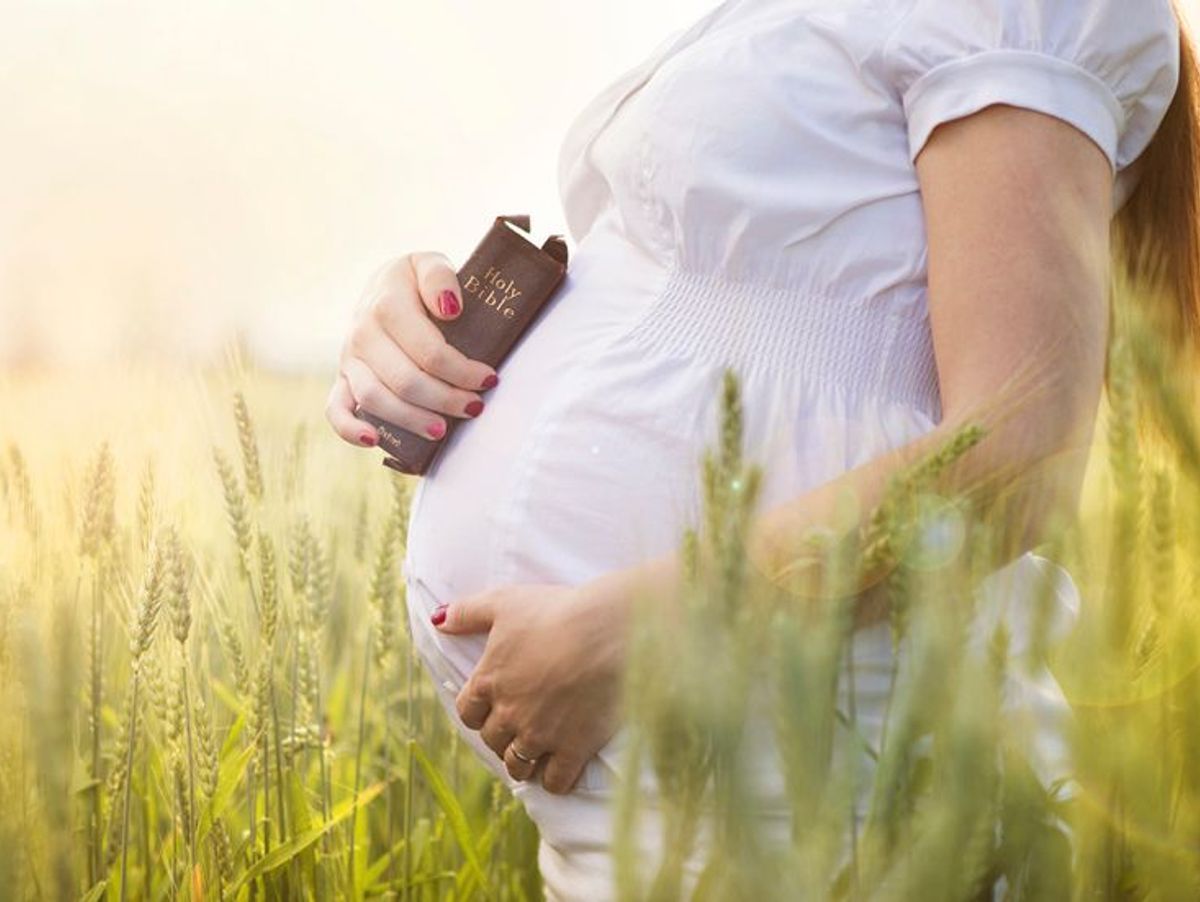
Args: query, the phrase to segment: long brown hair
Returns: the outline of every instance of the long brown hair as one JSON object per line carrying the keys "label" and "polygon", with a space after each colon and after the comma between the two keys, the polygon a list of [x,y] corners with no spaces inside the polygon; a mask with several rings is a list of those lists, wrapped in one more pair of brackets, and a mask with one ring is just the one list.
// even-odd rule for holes
{"label": "long brown hair", "polygon": [[1139,294],[1138,302],[1153,306],[1148,312],[1164,340],[1189,359],[1200,350],[1200,110],[1200,68],[1192,38],[1176,1],[1174,5],[1180,28],[1180,76],[1178,88],[1159,128],[1137,165],[1143,170],[1136,189],[1114,219],[1114,260]]}

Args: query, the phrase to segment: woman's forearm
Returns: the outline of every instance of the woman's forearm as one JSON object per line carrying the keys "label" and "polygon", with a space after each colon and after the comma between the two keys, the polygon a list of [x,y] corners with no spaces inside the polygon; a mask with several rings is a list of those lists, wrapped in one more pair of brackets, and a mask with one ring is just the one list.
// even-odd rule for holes
{"label": "woman's forearm", "polygon": [[[803,554],[804,535],[814,528],[829,531],[841,538],[860,536],[871,515],[884,498],[889,479],[916,462],[938,452],[967,423],[983,426],[984,437],[934,476],[923,490],[945,497],[961,496],[969,503],[963,521],[968,530],[980,524],[988,524],[990,569],[995,569],[1052,537],[1077,506],[1094,426],[1094,394],[1066,387],[1056,390],[1046,384],[1040,397],[1028,396],[1016,412],[1003,413],[997,403],[973,416],[962,414],[947,419],[923,435],[793,499],[757,513],[747,537],[747,552],[758,573],[780,587],[812,591],[824,584],[816,557]],[[884,615],[882,585],[888,566],[863,573],[848,595],[857,598],[859,621],[872,621]]]}
{"label": "woman's forearm", "polygon": [[[995,569],[1052,537],[1076,510],[1093,435],[1098,389],[1067,383],[1046,361],[1016,373],[1008,387],[970,412],[950,412],[929,432],[773,508],[758,508],[747,524],[746,549],[756,579],[765,579],[776,587],[811,598],[823,590],[825,576],[805,540],[811,530],[857,542],[866,536],[868,523],[885,496],[889,480],[941,451],[970,424],[981,428],[984,436],[923,485],[923,490],[948,498],[965,499],[964,526],[988,525],[989,541],[981,550],[991,555],[990,569]],[[671,552],[630,568],[606,574],[588,585],[593,595],[606,605],[621,610],[624,621],[631,604],[653,600],[659,614],[671,618],[681,583],[680,555]],[[837,597],[854,600],[856,624],[862,627],[887,615],[886,567],[863,570],[857,583]]]}

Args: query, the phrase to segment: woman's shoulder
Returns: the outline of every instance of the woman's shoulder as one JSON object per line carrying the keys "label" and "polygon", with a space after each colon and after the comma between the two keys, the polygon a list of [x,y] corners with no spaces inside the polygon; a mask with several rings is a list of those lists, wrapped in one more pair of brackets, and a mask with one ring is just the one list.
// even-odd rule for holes
{"label": "woman's shoulder", "polygon": [[905,108],[913,130],[911,151],[914,158],[937,123],[968,114],[991,103],[1010,103],[1058,116],[1082,128],[1102,147],[1117,171],[1124,168],[1140,155],[1161,122],[1177,88],[1180,75],[1180,24],[1171,0],[1030,0],[880,0],[892,19],[871,60]]}

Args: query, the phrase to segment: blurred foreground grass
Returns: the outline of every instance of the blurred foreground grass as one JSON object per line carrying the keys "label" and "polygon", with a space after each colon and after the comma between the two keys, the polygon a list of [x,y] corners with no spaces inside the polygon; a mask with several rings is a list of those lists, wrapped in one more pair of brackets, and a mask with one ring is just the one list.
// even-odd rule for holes
{"label": "blurred foreground grass", "polygon": [[[200,375],[128,371],[108,374],[7,377],[0,390],[0,896],[18,899],[538,898],[535,831],[521,810],[456,739],[408,645],[400,567],[411,483],[335,439],[322,418],[326,382],[233,371]],[[707,809],[717,835],[697,890],[705,898],[1071,898],[1200,899],[1200,688],[1195,575],[1200,549],[1200,448],[1187,377],[1135,330],[1115,345],[1113,391],[1103,407],[1080,515],[1055,557],[1073,575],[1083,600],[1078,624],[1062,644],[1049,643],[1036,618],[1028,656],[1049,663],[1073,708],[1070,779],[1045,787],[1021,763],[1029,734],[1000,714],[1008,636],[993,629],[983,653],[963,640],[973,615],[969,591],[979,572],[971,544],[941,566],[920,565],[923,541],[920,480],[903,481],[874,519],[865,555],[892,555],[893,638],[913,666],[894,672],[880,741],[855,745],[855,712],[837,692],[855,677],[847,662],[848,621],[834,605],[804,611],[751,596],[739,543],[759,476],[743,463],[736,379],[726,380],[723,428],[703,469],[706,522],[680,539],[691,571],[684,618],[665,635],[646,623],[631,661],[631,755],[654,769],[663,788],[667,854],[644,873],[631,826],[640,805],[631,780],[620,796],[619,886],[627,898],[677,898],[687,850]],[[746,713],[753,690],[772,701],[795,832],[781,848],[759,836],[744,772]],[[1148,409],[1167,425],[1165,441],[1141,442],[1134,422]],[[855,819],[853,799],[866,799],[866,817]]]}

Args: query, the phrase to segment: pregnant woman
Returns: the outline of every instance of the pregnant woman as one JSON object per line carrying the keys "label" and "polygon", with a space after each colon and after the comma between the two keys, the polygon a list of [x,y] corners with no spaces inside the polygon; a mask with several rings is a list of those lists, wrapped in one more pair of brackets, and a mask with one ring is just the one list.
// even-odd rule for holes
{"label": "pregnant woman", "polygon": [[[541,832],[539,865],[552,898],[602,899],[613,893],[613,787],[621,765],[620,682],[633,597],[676,585],[680,537],[701,515],[700,456],[716,439],[722,374],[730,366],[741,379],[746,454],[765,469],[751,552],[763,572],[774,572],[803,528],[827,521],[840,490],[849,488],[867,511],[901,463],[940,444],[1027,363],[1047,373],[1037,400],[997,426],[973,452],[977,468],[1060,466],[1030,501],[1031,520],[1049,519],[1076,502],[1103,381],[1111,222],[1124,240],[1121,262],[1139,266],[1138,248],[1161,246],[1164,281],[1182,322],[1189,322],[1195,295],[1193,59],[1170,0],[724,0],[585,105],[561,144],[559,186],[574,253],[562,291],[498,372],[447,347],[430,318],[453,319],[464,304],[453,261],[438,253],[410,253],[384,268],[374,281],[345,347],[326,413],[340,436],[363,448],[379,437],[358,408],[438,439],[448,416],[475,418],[454,433],[414,495],[404,564],[412,632],[451,718],[484,760],[521,798]],[[1038,579],[1052,578],[1060,621],[1068,624],[1078,601],[1069,575],[1026,549],[986,580],[993,601],[1014,613],[1014,652],[1021,648],[1020,613]],[[855,634],[857,716],[868,730],[879,723],[892,651],[886,623],[867,618]],[[1047,728],[1032,757],[1050,774],[1061,751],[1052,731],[1064,703],[1048,673],[1011,672]]]}

